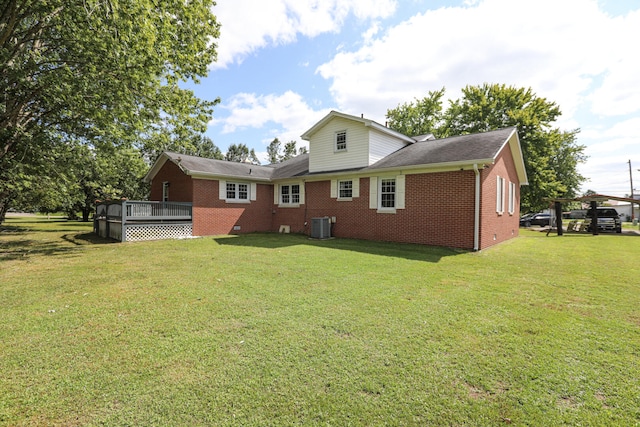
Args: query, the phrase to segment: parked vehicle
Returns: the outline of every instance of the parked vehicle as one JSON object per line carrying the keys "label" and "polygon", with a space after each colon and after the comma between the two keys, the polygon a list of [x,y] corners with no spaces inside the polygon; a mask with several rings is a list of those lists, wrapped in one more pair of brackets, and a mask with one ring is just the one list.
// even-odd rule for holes
{"label": "parked vehicle", "polygon": [[[607,207],[597,207],[597,214],[598,222],[597,220],[598,231],[615,231],[617,234],[622,232],[621,220],[616,209]],[[592,232],[593,230],[591,225],[592,211],[590,208],[586,213],[585,223],[584,224],[587,231]]]}
{"label": "parked vehicle", "polygon": [[520,226],[529,227],[533,225],[540,226],[546,226],[550,225],[551,216],[547,213],[537,213],[533,214],[529,214],[524,216],[520,218]]}

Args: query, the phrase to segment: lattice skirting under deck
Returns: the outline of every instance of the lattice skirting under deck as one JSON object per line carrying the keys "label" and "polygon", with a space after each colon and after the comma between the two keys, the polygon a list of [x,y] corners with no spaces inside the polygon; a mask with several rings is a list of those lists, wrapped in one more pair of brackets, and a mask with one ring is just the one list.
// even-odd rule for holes
{"label": "lattice skirting under deck", "polygon": [[151,225],[126,225],[126,241],[139,241],[152,240],[175,239],[192,237],[192,224],[155,224]]}

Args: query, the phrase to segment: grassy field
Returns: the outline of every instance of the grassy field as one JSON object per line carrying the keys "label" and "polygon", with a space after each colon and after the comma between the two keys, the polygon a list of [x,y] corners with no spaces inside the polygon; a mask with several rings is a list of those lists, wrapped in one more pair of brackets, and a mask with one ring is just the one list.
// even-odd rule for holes
{"label": "grassy field", "polygon": [[548,236],[540,232],[521,230],[521,237],[479,253],[429,247],[342,240],[313,241],[299,235],[257,235],[119,244],[93,237],[87,224],[33,218],[8,220],[0,234],[0,425],[20,426],[57,425],[202,425],[256,426],[275,425],[371,426],[380,425],[541,425],[640,425],[640,237],[615,234]]}

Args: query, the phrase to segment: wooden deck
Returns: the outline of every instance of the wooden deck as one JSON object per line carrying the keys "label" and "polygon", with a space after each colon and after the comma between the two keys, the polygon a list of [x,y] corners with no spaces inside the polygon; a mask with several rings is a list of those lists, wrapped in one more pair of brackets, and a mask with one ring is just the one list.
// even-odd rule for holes
{"label": "wooden deck", "polygon": [[119,200],[97,203],[94,221],[94,232],[100,236],[114,239],[122,242],[129,241],[154,240],[192,237],[192,203],[176,202],[143,201]]}

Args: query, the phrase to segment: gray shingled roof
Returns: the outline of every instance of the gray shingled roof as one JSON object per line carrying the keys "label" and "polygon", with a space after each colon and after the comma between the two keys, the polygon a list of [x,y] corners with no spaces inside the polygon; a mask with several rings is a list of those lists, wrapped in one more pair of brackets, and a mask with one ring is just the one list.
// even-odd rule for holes
{"label": "gray shingled roof", "polygon": [[443,164],[452,163],[472,162],[478,160],[485,160],[494,159],[505,144],[515,128],[511,127],[503,129],[482,133],[458,136],[441,139],[429,140],[420,142],[406,146],[387,156],[364,170],[382,169],[411,166]]}
{"label": "gray shingled roof", "polygon": [[[507,142],[511,134],[515,131],[515,127],[480,133],[440,139],[426,140],[405,146],[370,166],[348,170],[351,172],[408,167],[425,165],[430,166],[441,164],[482,162],[494,159]],[[169,160],[179,165],[188,175],[229,176],[227,177],[261,180],[285,179],[289,178],[324,174],[322,173],[309,174],[309,154],[303,154],[279,164],[265,166],[203,158],[170,152],[164,152]]]}
{"label": "gray shingled roof", "polygon": [[309,153],[305,154],[302,154],[281,163],[274,165],[274,170],[271,179],[278,179],[295,177],[307,175],[309,171]]}
{"label": "gray shingled roof", "polygon": [[271,166],[264,166],[251,164],[204,158],[171,152],[165,152],[169,159],[178,165],[190,175],[198,174],[205,175],[227,176],[239,178],[270,180],[275,168]]}

